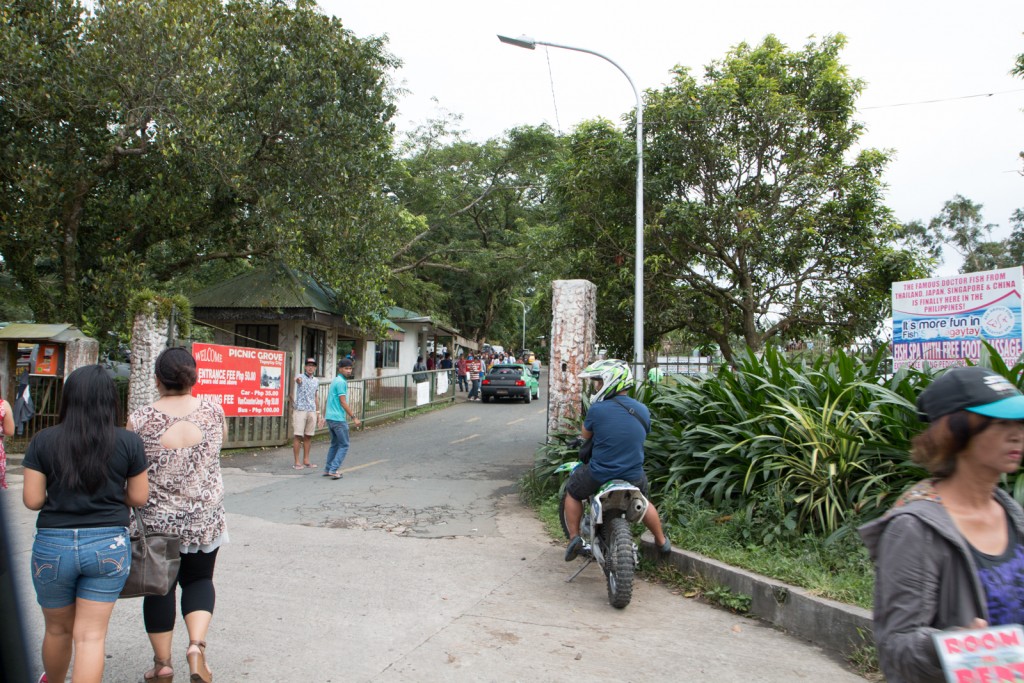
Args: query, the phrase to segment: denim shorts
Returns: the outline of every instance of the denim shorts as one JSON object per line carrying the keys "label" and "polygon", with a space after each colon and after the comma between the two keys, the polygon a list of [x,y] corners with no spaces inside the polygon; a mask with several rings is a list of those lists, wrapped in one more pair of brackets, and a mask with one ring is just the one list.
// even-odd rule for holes
{"label": "denim shorts", "polygon": [[31,559],[31,571],[38,604],[43,608],[61,608],[74,604],[77,598],[101,602],[116,602],[128,576],[131,562],[131,548],[127,527],[99,527],[94,528],[70,529],[40,528],[36,530]]}

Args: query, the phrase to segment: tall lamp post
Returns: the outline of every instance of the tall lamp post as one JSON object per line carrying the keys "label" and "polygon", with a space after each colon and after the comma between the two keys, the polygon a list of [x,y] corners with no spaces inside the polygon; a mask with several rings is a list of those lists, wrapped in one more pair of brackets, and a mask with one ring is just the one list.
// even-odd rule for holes
{"label": "tall lamp post", "polygon": [[520,303],[523,308],[522,329],[522,345],[520,350],[521,354],[526,349],[525,345],[526,329],[526,306],[524,302],[514,298],[512,300]]}
{"label": "tall lamp post", "polygon": [[602,58],[617,68],[626,78],[633,90],[636,100],[636,144],[637,162],[636,195],[635,248],[635,289],[634,320],[634,372],[637,377],[641,377],[644,364],[643,351],[644,347],[643,328],[643,256],[644,252],[643,191],[643,108],[640,94],[628,73],[618,64],[607,56],[592,50],[538,40],[525,36],[514,38],[498,34],[498,38],[503,43],[532,50],[539,45],[586,53]]}

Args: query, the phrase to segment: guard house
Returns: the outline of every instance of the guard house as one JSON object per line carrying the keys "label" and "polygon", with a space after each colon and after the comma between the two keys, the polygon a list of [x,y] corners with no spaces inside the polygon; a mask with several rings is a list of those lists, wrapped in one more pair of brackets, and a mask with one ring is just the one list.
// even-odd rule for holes
{"label": "guard house", "polygon": [[[436,353],[439,361],[445,351],[450,352],[453,359],[465,352],[476,352],[480,346],[474,341],[462,337],[456,329],[430,316],[396,306],[389,309],[388,319],[400,327],[404,332],[405,339],[410,342],[395,348],[395,357],[397,361],[398,372],[410,372],[415,362],[417,356],[422,356],[425,360],[430,353]],[[381,352],[386,350],[386,345],[384,349],[378,349],[378,357],[391,358],[388,354]],[[394,374],[397,372],[385,369],[385,374]],[[383,362],[379,360],[378,366]]]}
{"label": "guard house", "polygon": [[[334,292],[318,283],[311,277],[280,263],[261,267],[206,289],[191,297],[194,320],[213,329],[214,343],[237,346],[283,350],[289,353],[289,373],[292,378],[302,372],[305,358],[317,359],[317,377],[334,378],[337,359],[352,355],[354,363],[354,378],[374,377],[374,342],[365,331],[348,324]],[[399,342],[404,339],[403,329],[389,322],[387,339]]]}
{"label": "guard house", "polygon": [[65,324],[10,323],[0,328],[0,393],[14,407],[27,390],[34,409],[34,415],[30,420],[16,425],[16,440],[26,440],[39,431],[57,423],[63,382],[72,371],[83,366],[98,363],[99,342],[86,335],[74,325]]}

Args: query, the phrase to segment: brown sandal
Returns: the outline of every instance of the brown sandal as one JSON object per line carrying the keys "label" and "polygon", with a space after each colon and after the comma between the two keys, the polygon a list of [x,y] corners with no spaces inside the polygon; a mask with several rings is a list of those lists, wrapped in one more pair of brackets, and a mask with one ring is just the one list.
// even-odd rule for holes
{"label": "brown sandal", "polygon": [[[212,683],[213,677],[212,672],[206,664],[205,655],[206,641],[189,640],[189,645],[186,651],[186,658],[188,662],[190,671],[190,681],[204,683]],[[196,646],[199,652],[190,653],[189,650],[192,646]]]}
{"label": "brown sandal", "polygon": [[[144,673],[143,678],[143,683],[172,683],[174,674],[170,658],[166,659],[160,659],[154,655],[153,659],[154,665],[153,669]],[[171,674],[157,675],[156,672],[164,668],[171,669]],[[149,673],[153,673],[153,676],[148,676]]]}

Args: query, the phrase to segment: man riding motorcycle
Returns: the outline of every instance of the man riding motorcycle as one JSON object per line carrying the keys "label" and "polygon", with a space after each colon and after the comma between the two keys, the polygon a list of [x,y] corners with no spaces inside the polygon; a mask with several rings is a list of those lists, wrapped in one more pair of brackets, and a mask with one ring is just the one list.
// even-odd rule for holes
{"label": "man riding motorcycle", "polygon": [[[591,396],[591,404],[583,425],[582,434],[584,439],[594,438],[591,461],[578,467],[572,473],[567,484],[564,505],[564,517],[570,539],[565,554],[565,561],[573,561],[584,546],[579,530],[584,502],[607,482],[614,479],[623,479],[637,486],[646,497],[649,485],[643,468],[644,456],[643,444],[650,429],[650,412],[646,406],[625,394],[635,383],[628,363],[614,358],[596,362],[586,367],[579,377],[591,380],[594,392]],[[669,554],[672,545],[664,533],[655,505],[649,504],[642,520],[653,536],[660,553]]]}

